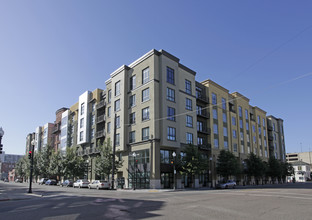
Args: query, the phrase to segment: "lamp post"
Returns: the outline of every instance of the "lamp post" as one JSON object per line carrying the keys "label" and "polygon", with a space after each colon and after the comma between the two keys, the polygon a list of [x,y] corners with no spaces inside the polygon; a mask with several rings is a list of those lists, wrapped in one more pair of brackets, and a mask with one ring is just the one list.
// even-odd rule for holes
{"label": "lamp post", "polygon": [[30,161],[31,159],[30,170],[30,175],[29,188],[28,193],[32,193],[32,180],[33,168],[33,164],[34,150],[33,152],[34,148],[36,142],[34,138],[31,142],[31,156]]}
{"label": "lamp post", "polygon": [[174,159],[173,169],[174,171],[174,183],[173,188],[175,191],[176,187],[176,171],[175,167],[176,159],[176,153],[174,152],[173,151],[172,155]]}
{"label": "lamp post", "polygon": [[1,126],[0,129],[0,154],[2,154],[2,149],[3,145],[1,144],[2,138],[4,134],[4,132]]}
{"label": "lamp post", "polygon": [[134,177],[132,178],[135,179],[135,181],[133,180],[133,190],[135,190],[136,186],[136,167],[137,166],[136,159],[136,157],[137,155],[134,151],[132,155],[134,159]]}
{"label": "lamp post", "polygon": [[[87,171],[87,175],[86,175],[88,182],[89,180],[88,181],[89,173],[89,160],[87,158],[86,163]],[[90,180],[90,182],[91,182],[91,181]]]}

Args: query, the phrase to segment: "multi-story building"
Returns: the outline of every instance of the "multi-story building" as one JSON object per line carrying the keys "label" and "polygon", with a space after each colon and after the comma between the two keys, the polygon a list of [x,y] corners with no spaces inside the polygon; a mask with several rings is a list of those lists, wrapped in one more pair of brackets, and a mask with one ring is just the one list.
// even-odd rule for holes
{"label": "multi-story building", "polygon": [[8,179],[9,172],[13,170],[14,169],[16,164],[18,161],[22,156],[23,155],[7,154],[2,154],[0,160],[0,169],[1,179]]}
{"label": "multi-story building", "polygon": [[[116,154],[119,160],[123,160],[123,165],[116,174],[117,179],[124,178],[126,187],[132,188],[135,180],[137,188],[172,188],[174,183],[174,171],[170,162],[174,153],[178,154],[183,153],[183,148],[188,144],[197,145],[202,153],[210,162],[210,170],[197,177],[194,183],[196,187],[213,185],[221,178],[216,174],[215,166],[219,152],[223,149],[231,151],[243,162],[252,151],[265,161],[269,158],[268,129],[269,123],[264,110],[249,104],[249,99],[237,92],[231,93],[226,89],[211,80],[200,82],[195,81],[195,72],[182,64],[178,58],[163,50],[152,50],[129,65],[123,65],[111,74],[109,79],[105,81],[106,90],[97,89],[92,92],[87,91],[80,96],[78,102],[66,110],[62,111],[58,121],[60,136],[60,148],[63,153],[67,147],[76,147],[78,155],[84,157],[88,168],[85,177],[89,179],[100,178],[94,173],[95,163],[94,158],[99,154],[98,144],[105,141],[116,146]],[[177,175],[177,188],[190,186],[190,177]],[[286,150],[280,150],[278,159],[282,159]],[[46,125],[42,129],[42,136],[44,137]],[[279,121],[279,127],[284,125]],[[47,142],[42,137],[42,143]]]}
{"label": "multi-story building", "polygon": [[294,173],[293,175],[288,177],[288,182],[290,182],[294,180],[297,182],[305,182],[309,180],[311,180],[311,165],[308,163],[301,161],[293,161],[291,163],[294,169]]}
{"label": "multi-story building", "polygon": [[281,118],[277,118],[271,115],[267,117],[268,134],[270,154],[271,155],[280,160],[284,162],[286,161],[285,141],[284,136],[283,121]]}
{"label": "multi-story building", "polygon": [[52,132],[52,139],[53,137],[52,143],[51,143],[54,150],[58,150],[60,148],[61,140],[61,128],[62,116],[63,112],[67,111],[67,108],[63,107],[63,108],[58,109],[55,114],[56,114],[56,119],[54,123],[54,126]]}
{"label": "multi-story building", "polygon": [[287,162],[291,162],[302,161],[311,165],[312,167],[312,152],[310,151],[308,152],[292,153],[287,153],[286,156],[286,160]]}

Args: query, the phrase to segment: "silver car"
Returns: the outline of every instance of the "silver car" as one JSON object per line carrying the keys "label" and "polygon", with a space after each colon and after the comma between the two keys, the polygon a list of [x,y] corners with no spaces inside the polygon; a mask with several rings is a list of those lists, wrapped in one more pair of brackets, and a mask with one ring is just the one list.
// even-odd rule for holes
{"label": "silver car", "polygon": [[94,181],[88,185],[89,190],[90,189],[95,188],[99,190],[100,189],[109,189],[110,187],[110,183],[108,181],[100,180],[96,180]]}
{"label": "silver car", "polygon": [[78,179],[77,181],[73,183],[73,188],[77,187],[80,188],[87,188],[89,183],[89,181],[85,179]]}
{"label": "silver car", "polygon": [[222,189],[235,188],[236,186],[236,182],[232,180],[230,180],[224,183],[220,183],[216,185],[216,188]]}

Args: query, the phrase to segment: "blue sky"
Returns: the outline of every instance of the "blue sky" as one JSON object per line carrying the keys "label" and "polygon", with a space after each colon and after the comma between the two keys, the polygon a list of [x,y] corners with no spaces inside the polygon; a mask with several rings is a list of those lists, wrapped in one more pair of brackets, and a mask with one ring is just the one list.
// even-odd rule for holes
{"label": "blue sky", "polygon": [[1,1],[0,15],[0,124],[5,132],[2,142],[6,153],[21,154],[25,152],[26,135],[34,131],[36,127],[55,120],[55,111],[61,107],[69,107],[77,101],[80,94],[87,90],[92,91],[96,88],[105,88],[105,81],[114,70],[124,64],[129,64],[153,48],[166,50],[179,58],[183,64],[197,72],[196,80],[201,81],[209,78],[233,92],[237,91],[251,99],[250,104],[255,105],[267,111],[268,115],[273,115],[284,119],[286,152],[300,152],[302,142],[302,151],[308,151],[312,146],[311,120],[312,46],[312,1],[306,1],[135,1],[24,1],[13,1]]}

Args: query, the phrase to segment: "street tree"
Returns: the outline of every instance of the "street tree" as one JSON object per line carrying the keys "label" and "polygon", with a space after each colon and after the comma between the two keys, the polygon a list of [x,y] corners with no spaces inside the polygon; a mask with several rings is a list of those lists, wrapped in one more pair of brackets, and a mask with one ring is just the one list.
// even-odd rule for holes
{"label": "street tree", "polygon": [[[107,139],[109,140],[103,142],[102,145],[99,141],[97,145],[99,149],[100,153],[96,158],[95,161],[96,161],[95,166],[95,173],[103,179],[107,178],[109,180],[110,175],[112,174],[113,166],[113,160],[112,147],[110,143],[110,139]],[[114,173],[117,173],[118,169],[122,167],[122,165],[123,161],[118,161],[120,160],[116,159],[116,154],[114,159],[115,161],[115,168]]]}
{"label": "street tree", "polygon": [[36,158],[36,169],[38,169],[38,172],[41,177],[45,177],[48,178],[51,176],[50,167],[50,163],[52,152],[52,147],[49,145],[45,145],[47,146],[42,147],[40,152],[39,152],[37,157]]}
{"label": "street tree", "polygon": [[204,173],[208,171],[209,167],[209,161],[207,158],[207,154],[204,153],[199,150],[197,146],[190,144],[183,149],[182,157],[177,156],[177,160],[176,169],[180,171],[181,175],[186,175],[190,177],[191,177],[191,181],[193,184],[193,180],[197,174],[198,175],[199,175]]}
{"label": "street tree", "polygon": [[280,162],[273,156],[270,156],[269,161],[268,159],[267,176],[270,176],[273,182],[273,184],[275,180],[280,178],[281,176],[282,171]]}
{"label": "street tree", "polygon": [[66,178],[70,178],[74,180],[77,178],[81,177],[84,175],[85,169],[85,163],[82,157],[78,156],[77,155],[75,149],[72,147],[70,147],[66,149],[66,153],[64,157],[63,156],[63,161],[62,165],[63,169],[62,173]]}
{"label": "street tree", "polygon": [[216,167],[216,169],[217,173],[227,180],[232,176],[236,176],[240,174],[241,170],[241,166],[239,161],[237,157],[232,153],[230,151],[222,150],[221,150],[217,160]]}
{"label": "street tree", "polygon": [[17,162],[15,167],[16,171],[18,177],[23,178],[24,182],[25,180],[29,176],[30,168],[30,161],[26,155],[21,158],[20,158],[18,162]]}
{"label": "street tree", "polygon": [[265,165],[261,159],[261,158],[256,155],[253,153],[251,153],[247,159],[245,161],[246,166],[246,170],[245,171],[249,178],[254,177],[256,181],[257,186],[258,184],[259,178],[261,178],[264,176],[266,169]]}
{"label": "street tree", "polygon": [[286,181],[287,176],[292,176],[294,173],[294,169],[291,163],[286,162],[282,162],[280,163],[281,167],[281,177],[284,182]]}
{"label": "street tree", "polygon": [[60,151],[61,150],[57,150],[52,152],[51,158],[49,166],[49,173],[51,173],[51,175],[57,177],[57,178],[59,181],[60,177],[64,175],[64,166],[63,168],[64,162],[63,157]]}

